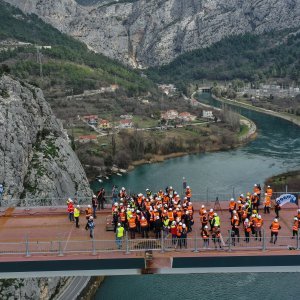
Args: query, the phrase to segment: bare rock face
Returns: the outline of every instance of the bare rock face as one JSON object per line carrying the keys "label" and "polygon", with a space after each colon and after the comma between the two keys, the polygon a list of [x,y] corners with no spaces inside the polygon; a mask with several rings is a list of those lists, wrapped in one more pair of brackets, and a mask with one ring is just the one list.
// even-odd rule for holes
{"label": "bare rock face", "polygon": [[51,278],[37,278],[15,279],[4,279],[0,280],[0,297],[2,300],[17,299],[47,300],[52,299],[56,296],[60,289],[64,287],[70,281],[71,277],[53,277]]}
{"label": "bare rock face", "polygon": [[169,62],[180,54],[196,49],[206,47],[229,35],[234,35],[248,32],[261,33],[266,31],[297,27],[300,23],[300,2],[295,0],[249,0],[245,1],[239,0],[140,0],[119,3],[113,0],[98,0],[97,4],[89,6],[81,6],[74,0],[31,0],[27,1],[11,0],[4,0],[20,8],[25,12],[34,13],[58,29],[79,39],[85,43],[92,49],[114,59],[119,60],[126,64],[136,67],[144,67],[164,64]]}
{"label": "bare rock face", "polygon": [[[84,171],[76,155],[70,146],[67,135],[64,131],[60,122],[55,118],[49,105],[46,101],[41,90],[25,83],[21,83],[7,76],[3,76],[0,80],[0,162],[0,183],[4,183],[4,192],[2,203],[21,198],[40,199],[43,203],[35,203],[31,200],[31,204],[44,204],[51,203],[50,198],[60,198],[73,197],[78,190],[78,196],[90,196],[90,191],[89,184]],[[65,201],[54,200],[59,204]]]}

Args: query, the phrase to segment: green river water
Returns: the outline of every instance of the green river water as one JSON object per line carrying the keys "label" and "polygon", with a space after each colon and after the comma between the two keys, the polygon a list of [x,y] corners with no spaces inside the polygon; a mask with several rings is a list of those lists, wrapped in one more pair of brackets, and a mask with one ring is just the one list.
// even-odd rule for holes
{"label": "green river water", "polygon": [[[162,163],[141,166],[136,168],[133,172],[121,177],[115,176],[102,184],[107,190],[111,189],[112,184],[116,184],[120,187],[124,186],[132,191],[143,191],[148,187],[155,191],[171,184],[180,191],[182,184],[182,176],[186,177],[193,190],[194,194],[205,194],[207,190],[222,193],[230,193],[234,187],[237,193],[252,190],[253,183],[263,183],[267,177],[283,172],[300,168],[300,128],[284,120],[245,109],[237,109],[241,114],[251,119],[258,125],[258,138],[241,148],[229,151],[188,156],[169,160]],[[201,274],[167,275],[121,276],[107,277],[96,294],[95,299],[100,300],[125,300],[134,299],[138,300],[171,299],[211,299],[266,299],[275,300],[300,299],[300,289],[299,285],[300,275],[296,273],[248,273],[228,274]],[[215,105],[219,104],[208,95],[201,95],[201,101]],[[100,186],[94,185],[95,190]]]}

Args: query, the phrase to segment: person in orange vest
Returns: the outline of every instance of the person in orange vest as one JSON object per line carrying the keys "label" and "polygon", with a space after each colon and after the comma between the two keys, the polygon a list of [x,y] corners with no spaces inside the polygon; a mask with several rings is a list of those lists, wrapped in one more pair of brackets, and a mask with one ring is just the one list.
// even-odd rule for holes
{"label": "person in orange vest", "polygon": [[299,221],[297,217],[294,217],[293,227],[292,228],[293,232],[293,236],[292,238],[293,240],[295,236],[298,237],[298,235]]}
{"label": "person in orange vest", "polygon": [[266,192],[267,194],[270,198],[271,199],[272,199],[273,191],[271,187],[270,188],[270,184],[269,186],[268,184]]}
{"label": "person in orange vest", "polygon": [[[280,223],[279,225],[278,219],[275,218],[271,225],[270,224],[271,234],[271,238],[270,243],[274,243],[275,244],[277,240],[278,233],[281,228]],[[275,237],[273,242],[273,236]]]}
{"label": "person in orange vest", "polygon": [[128,225],[131,237],[131,239],[135,239],[136,223],[136,218],[132,216],[131,217],[128,221]]}
{"label": "person in orange vest", "polygon": [[190,201],[190,200],[192,196],[192,192],[190,186],[187,186],[186,188],[186,192],[185,193],[188,201]]}
{"label": "person in orange vest", "polygon": [[233,216],[233,211],[236,210],[236,204],[233,197],[232,199],[231,197],[229,205],[229,211],[231,215],[231,219]]}
{"label": "person in orange vest", "polygon": [[221,232],[220,228],[216,225],[215,225],[212,230],[212,239],[214,243],[215,247],[216,250],[217,248],[217,242],[218,244],[220,249],[222,248],[221,243]]}
{"label": "person in orange vest", "polygon": [[232,222],[231,221],[232,231],[232,235],[233,239],[232,237],[233,246],[235,246],[236,242],[236,239],[238,243],[240,238],[239,229],[239,222],[237,216],[234,216]]}
{"label": "person in orange vest", "polygon": [[74,207],[73,200],[69,198],[67,204],[68,202],[68,206],[67,211],[68,211],[68,215],[70,222],[73,222],[74,220]]}
{"label": "person in orange vest", "polygon": [[204,248],[208,248],[209,246],[209,239],[208,226],[206,225],[202,228],[201,232],[201,236],[203,240],[203,244],[204,242],[203,246]]}
{"label": "person in orange vest", "polygon": [[261,216],[262,215],[258,215],[256,219],[255,220],[254,226],[255,232],[255,237],[256,241],[258,236],[259,236],[259,241],[261,241],[262,236],[262,232],[263,220]]}
{"label": "person in orange vest", "polygon": [[173,222],[175,218],[174,219],[174,214],[171,207],[170,209],[169,207],[168,213],[167,211],[167,216],[171,223],[172,222]]}
{"label": "person in orange vest", "polygon": [[208,223],[208,217],[206,211],[204,211],[204,213],[200,216],[200,220],[202,225],[201,229],[203,230]]}
{"label": "person in orange vest", "polygon": [[143,216],[142,216],[140,221],[140,225],[141,229],[142,238],[146,238],[144,237],[148,238],[148,223],[147,219]]}
{"label": "person in orange vest", "polygon": [[271,198],[267,195],[269,194],[265,193],[264,206],[264,214],[268,213],[269,214],[270,214],[271,200]]}
{"label": "person in orange vest", "polygon": [[248,218],[246,218],[243,224],[244,225],[245,239],[246,243],[249,243],[249,239],[251,230],[251,226],[250,222]]}
{"label": "person in orange vest", "polygon": [[252,209],[256,210],[257,211],[258,211],[259,205],[259,197],[257,193],[253,193],[253,195],[251,195]]}

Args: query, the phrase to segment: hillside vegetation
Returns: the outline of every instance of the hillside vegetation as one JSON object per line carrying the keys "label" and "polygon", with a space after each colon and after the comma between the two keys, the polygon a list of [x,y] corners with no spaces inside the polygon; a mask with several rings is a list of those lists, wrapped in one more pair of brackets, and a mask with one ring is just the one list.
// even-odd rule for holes
{"label": "hillside vegetation", "polygon": [[228,37],[207,48],[190,52],[180,56],[169,64],[162,67],[149,69],[148,73],[153,80],[158,81],[163,81],[176,82],[179,86],[183,87],[189,82],[196,81],[200,81],[204,79],[213,80],[227,80],[240,79],[251,82],[258,81],[263,81],[267,79],[283,79],[289,81],[300,82],[300,33],[295,30],[295,33],[286,31],[274,32],[258,35],[248,34]]}
{"label": "hillside vegetation", "polygon": [[[115,83],[120,85],[128,95],[143,93],[156,89],[153,83],[149,80],[140,76],[139,72],[129,69],[121,64],[101,55],[88,50],[84,44],[60,32],[51,26],[45,23],[34,15],[25,15],[18,9],[11,6],[0,0],[0,42],[9,39],[31,43],[33,46],[20,47],[16,47],[6,51],[0,51],[0,63],[8,65],[11,69],[11,73],[21,78],[28,79],[33,83],[45,89],[58,83],[63,90],[73,89],[73,93],[79,93],[86,89],[95,89],[106,85]],[[42,54],[43,72],[43,81],[39,79],[40,71],[40,67],[37,61],[36,49],[34,45],[42,46],[47,45],[51,46],[51,49],[45,49],[39,50]]]}

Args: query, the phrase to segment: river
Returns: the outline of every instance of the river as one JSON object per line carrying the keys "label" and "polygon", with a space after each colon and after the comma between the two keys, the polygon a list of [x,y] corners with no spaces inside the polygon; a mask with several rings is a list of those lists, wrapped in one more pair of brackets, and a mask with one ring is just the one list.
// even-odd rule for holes
{"label": "river", "polygon": [[[103,184],[109,190],[114,183],[120,186],[125,186],[132,191],[142,191],[146,188],[150,188],[155,191],[168,185],[172,185],[181,190],[182,185],[182,176],[186,177],[193,190],[193,193],[200,194],[205,193],[206,190],[229,191],[234,187],[236,191],[243,192],[252,189],[253,183],[263,183],[267,177],[283,172],[298,169],[300,165],[300,128],[284,120],[257,112],[238,108],[240,113],[254,121],[258,128],[258,135],[257,139],[240,148],[229,151],[194,155],[169,160],[159,164],[143,165],[126,175],[121,177],[115,176]],[[96,300],[125,300],[134,298],[138,300],[167,299],[185,299],[190,300],[211,299],[299,299],[299,293],[298,285],[300,278],[300,273],[250,273],[232,274],[195,274],[173,275],[118,276],[105,278],[95,297]],[[201,101],[217,106],[220,104],[207,95],[201,95]]]}
{"label": "river", "polygon": [[[208,194],[212,195],[216,192],[223,194],[231,193],[234,187],[235,193],[242,193],[252,189],[254,183],[258,183],[262,184],[268,177],[291,170],[299,169],[300,163],[300,127],[282,119],[246,109],[232,107],[238,112],[254,121],[258,128],[258,135],[255,140],[237,149],[212,153],[205,153],[181,157],[167,160],[161,163],[150,164],[139,166],[129,173],[122,176],[115,175],[101,183],[95,181],[92,185],[93,189],[97,190],[102,186],[109,192],[114,183],[119,187],[123,186],[132,192],[144,192],[146,188],[156,191],[169,185],[171,185],[181,192],[183,179],[184,176],[191,187],[194,195],[199,194],[203,197]],[[220,106],[219,102],[215,100],[208,94],[203,94],[199,97],[201,102],[217,106]]]}

